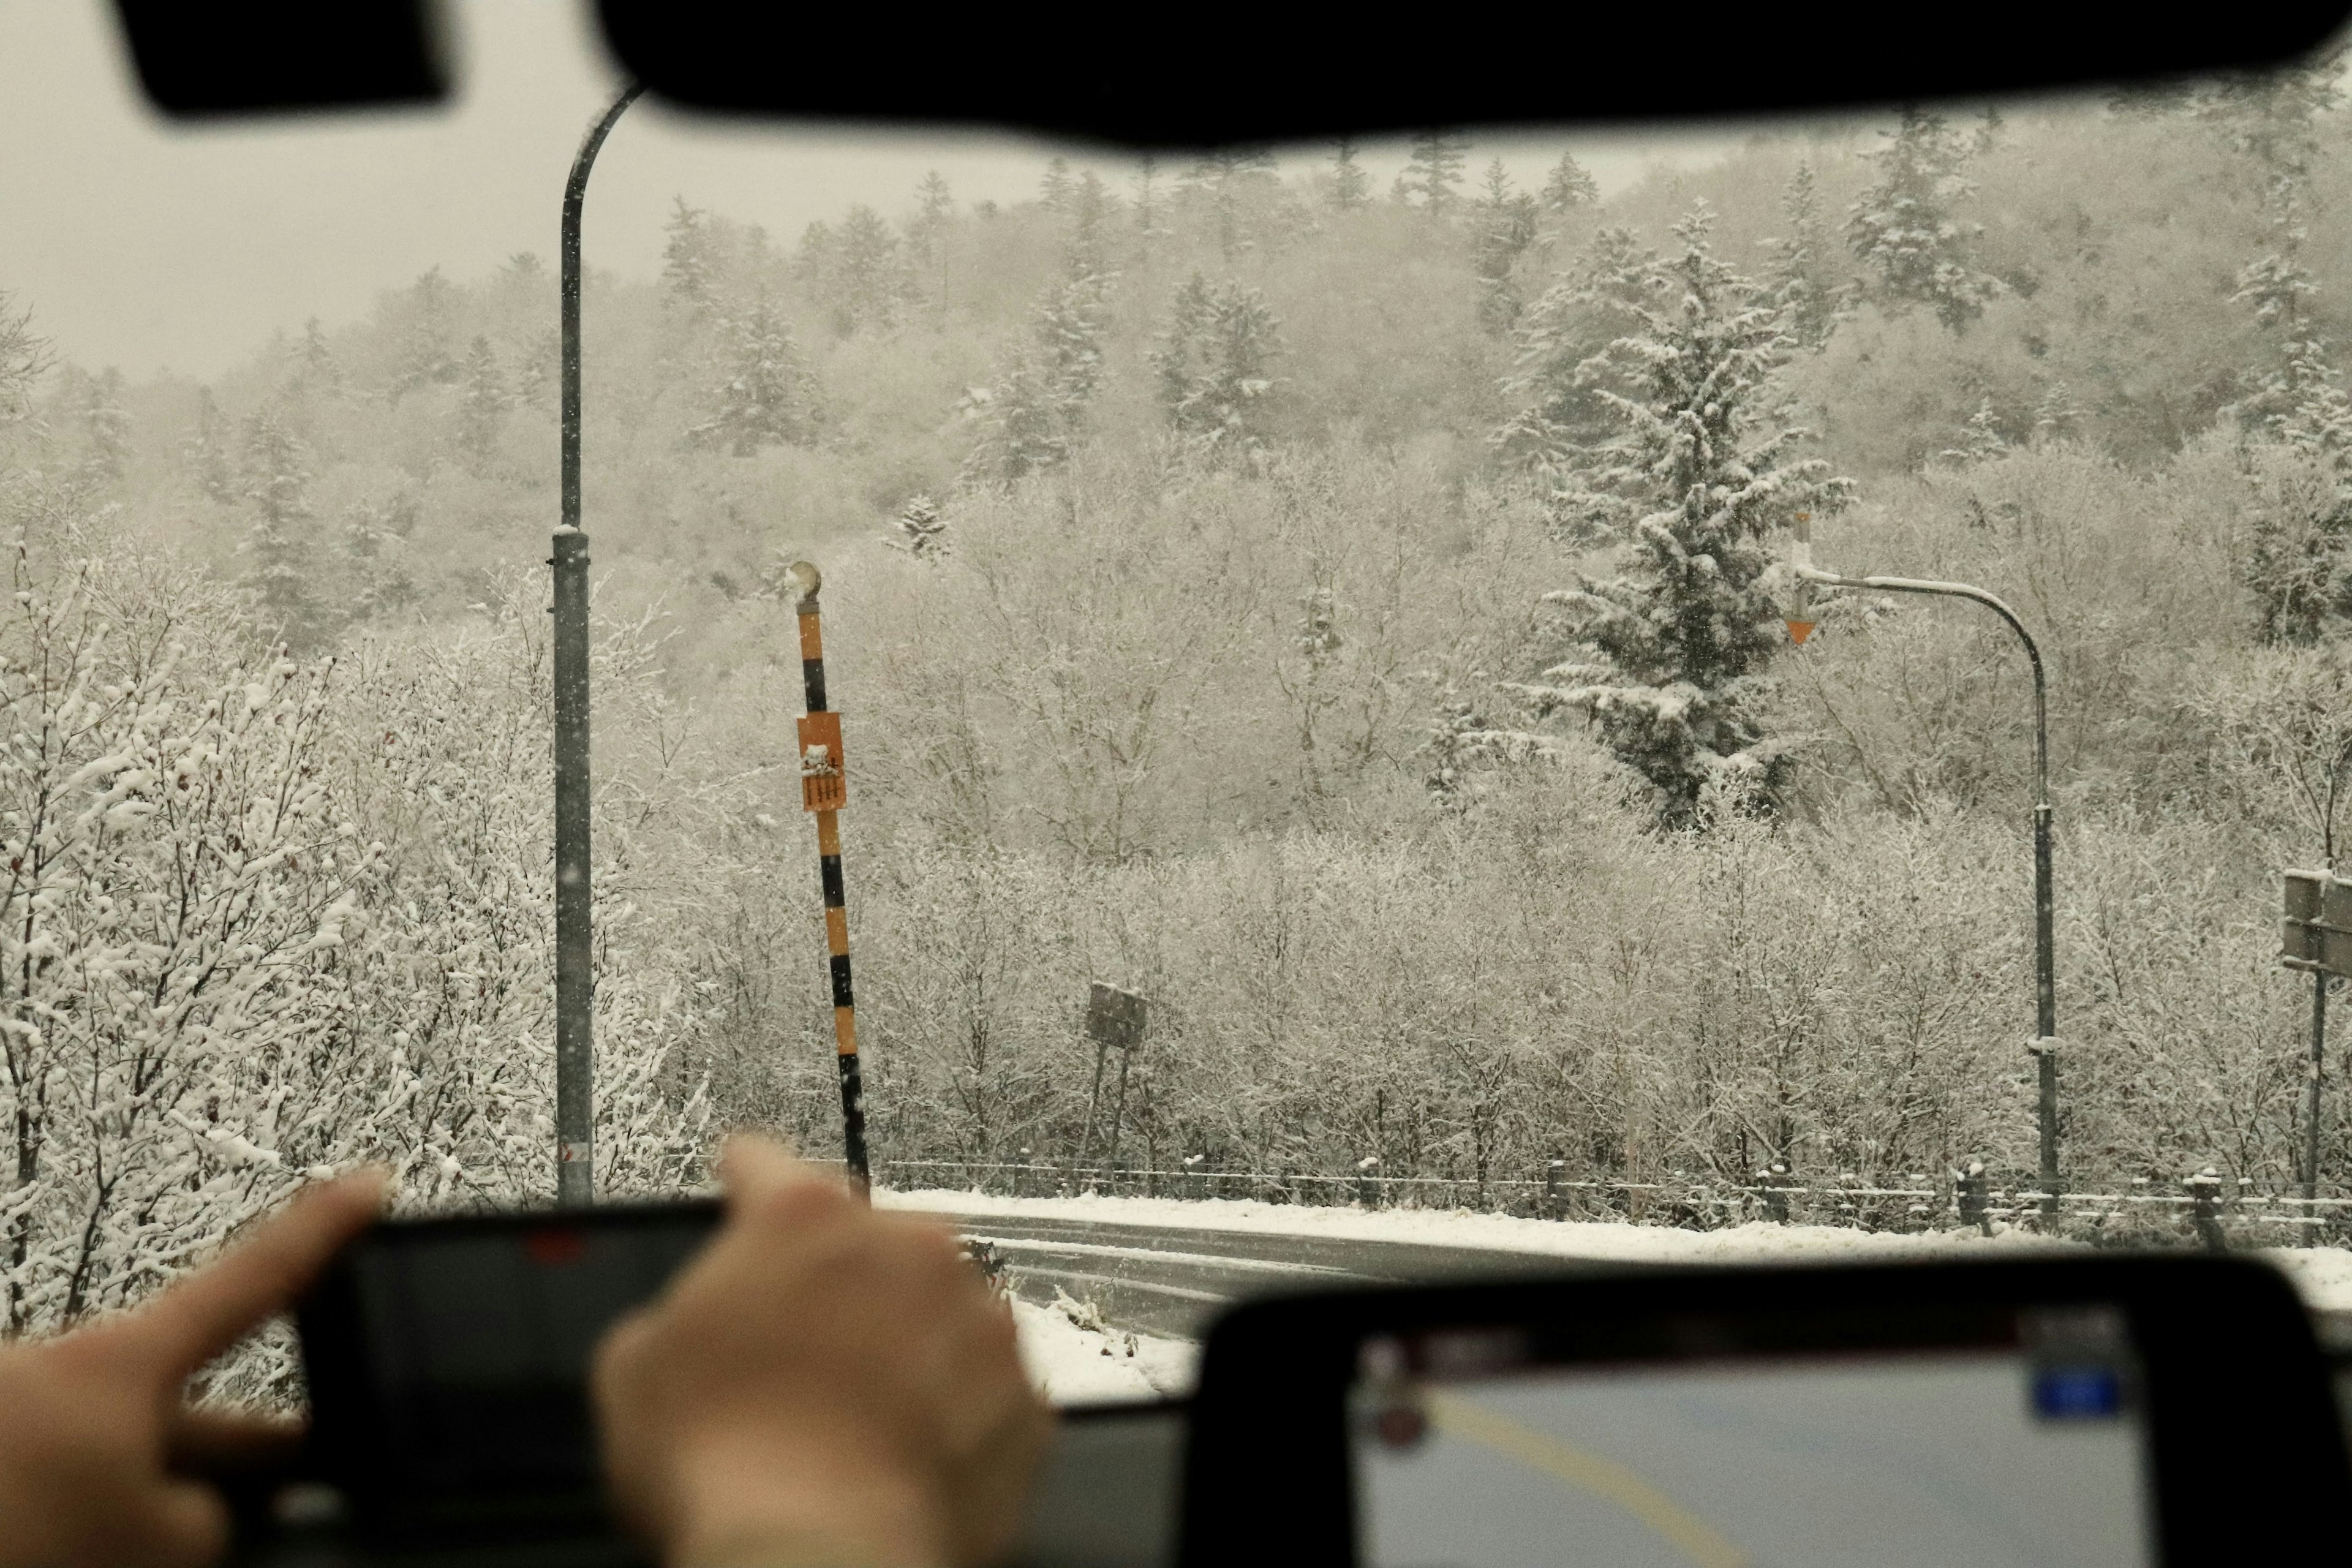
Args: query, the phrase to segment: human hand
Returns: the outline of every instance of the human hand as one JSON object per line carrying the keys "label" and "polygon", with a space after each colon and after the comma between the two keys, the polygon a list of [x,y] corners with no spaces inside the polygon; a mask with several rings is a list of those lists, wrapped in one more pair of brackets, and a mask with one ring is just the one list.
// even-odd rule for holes
{"label": "human hand", "polygon": [[1018,1363],[1013,1319],[943,1226],[913,1215],[877,1213],[765,1139],[730,1140],[721,1163],[730,1215],[719,1236],[658,1300],[618,1324],[598,1350],[592,1380],[608,1477],[625,1516],[659,1547],[671,1568],[775,1568],[802,1563],[880,1568],[976,1568],[1009,1547],[1052,1421]]}
{"label": "human hand", "polygon": [[187,1377],[295,1298],[342,1243],[368,1225],[380,1210],[387,1176],[371,1170],[308,1188],[280,1211],[257,1224],[215,1261],[179,1280],[138,1310],[47,1340],[0,1346],[0,1568],[202,1568],[219,1558],[229,1542],[228,1508],[203,1474],[291,1447],[299,1423],[256,1415],[183,1407]]}

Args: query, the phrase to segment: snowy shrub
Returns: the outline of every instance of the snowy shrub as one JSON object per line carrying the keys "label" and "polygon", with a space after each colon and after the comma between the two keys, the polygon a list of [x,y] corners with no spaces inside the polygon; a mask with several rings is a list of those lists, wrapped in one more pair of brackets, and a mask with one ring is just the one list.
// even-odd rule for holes
{"label": "snowy shrub", "polygon": [[[206,1255],[226,1232],[318,1173],[370,1159],[394,1164],[406,1205],[529,1201],[551,1191],[551,930],[544,866],[549,818],[544,633],[509,600],[487,627],[301,666],[254,640],[233,601],[164,561],[120,551],[45,574],[20,552],[0,633],[0,858],[1,1118],[8,1182],[0,1191],[0,1268],[11,1331],[47,1326],[131,1300]],[[675,975],[609,963],[625,910],[604,910],[609,962],[601,988],[600,1177],[610,1189],[664,1189],[695,1178],[704,1134],[699,1100],[662,1081],[665,1051],[692,1026]]]}

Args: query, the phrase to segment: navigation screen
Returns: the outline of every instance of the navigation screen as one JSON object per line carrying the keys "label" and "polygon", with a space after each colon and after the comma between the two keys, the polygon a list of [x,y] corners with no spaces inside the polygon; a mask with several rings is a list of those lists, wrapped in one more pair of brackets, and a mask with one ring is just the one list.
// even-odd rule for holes
{"label": "navigation screen", "polygon": [[1510,1336],[1483,1332],[1369,1342],[1350,1409],[1359,1561],[1368,1568],[1509,1568],[1586,1564],[1622,1568],[2140,1568],[2151,1561],[2137,1381],[2119,1318],[2080,1310],[2021,1317],[2014,1344],[1918,1352],[1542,1364],[1515,1355]]}

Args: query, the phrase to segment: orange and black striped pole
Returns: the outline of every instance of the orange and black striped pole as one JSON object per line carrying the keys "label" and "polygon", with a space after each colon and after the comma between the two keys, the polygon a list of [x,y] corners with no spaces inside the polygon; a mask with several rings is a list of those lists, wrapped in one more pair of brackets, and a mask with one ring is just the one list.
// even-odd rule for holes
{"label": "orange and black striped pole", "polygon": [[814,563],[799,562],[790,571],[801,591],[798,621],[807,710],[797,725],[804,809],[816,816],[844,1130],[845,1163],[849,1175],[862,1190],[869,1182],[860,1066],[856,1038],[838,816],[846,800],[839,715],[828,708],[823,658],[819,600],[820,574]]}

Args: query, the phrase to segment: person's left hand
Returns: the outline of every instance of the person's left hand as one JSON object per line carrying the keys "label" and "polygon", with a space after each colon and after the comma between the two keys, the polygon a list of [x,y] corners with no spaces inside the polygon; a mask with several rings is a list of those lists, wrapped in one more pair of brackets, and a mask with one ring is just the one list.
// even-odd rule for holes
{"label": "person's left hand", "polygon": [[387,1182],[384,1173],[369,1170],[311,1187],[249,1232],[221,1257],[134,1310],[47,1341],[0,1344],[0,1568],[206,1568],[228,1544],[229,1515],[220,1493],[199,1476],[291,1446],[300,1426],[284,1418],[184,1407],[184,1386],[192,1374],[266,1319],[288,1306],[338,1248],[378,1215]]}

